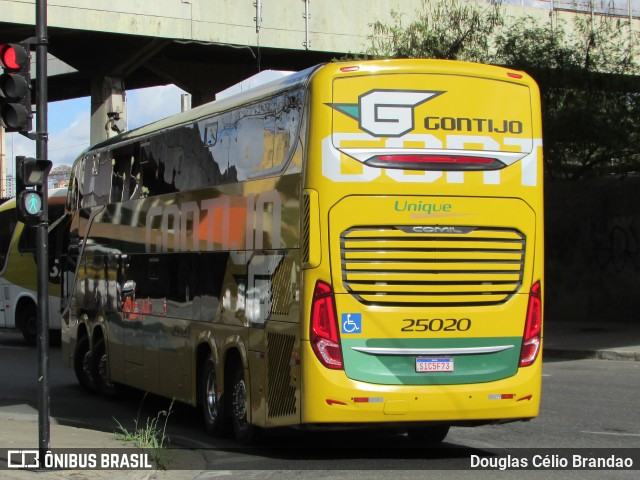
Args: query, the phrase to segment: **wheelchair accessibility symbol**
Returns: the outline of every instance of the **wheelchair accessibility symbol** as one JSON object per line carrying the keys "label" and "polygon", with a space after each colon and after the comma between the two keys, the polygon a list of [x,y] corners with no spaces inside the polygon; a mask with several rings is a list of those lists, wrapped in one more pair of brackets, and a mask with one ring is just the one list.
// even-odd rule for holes
{"label": "wheelchair accessibility symbol", "polygon": [[359,313],[343,313],[341,322],[342,326],[342,334],[362,334],[362,315]]}

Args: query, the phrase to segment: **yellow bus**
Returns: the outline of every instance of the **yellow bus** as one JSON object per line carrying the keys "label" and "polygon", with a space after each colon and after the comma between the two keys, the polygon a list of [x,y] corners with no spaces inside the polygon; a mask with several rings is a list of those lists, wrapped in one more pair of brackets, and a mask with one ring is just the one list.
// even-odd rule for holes
{"label": "yellow bus", "polygon": [[[36,228],[30,228],[17,221],[15,197],[0,205],[0,328],[17,329],[21,331],[26,343],[35,345],[37,338],[37,275],[36,252]],[[52,257],[48,267],[49,277],[49,322],[52,338],[59,337],[60,329],[60,270],[57,260]],[[48,203],[49,218],[52,223],[63,215],[67,190],[63,188],[49,190]]]}
{"label": "yellow bus", "polygon": [[238,442],[249,442],[265,428],[287,426],[317,428],[381,426],[404,431],[419,441],[443,441],[451,425],[481,425],[531,419],[538,414],[541,390],[543,247],[543,183],[539,89],[524,72],[470,63],[430,60],[390,60],[324,64],[126,133],[90,148],[74,163],[67,205],[70,226],[64,264],[62,337],[64,360],[83,385],[111,394],[124,384],[202,408],[207,429],[216,436],[233,432]]}

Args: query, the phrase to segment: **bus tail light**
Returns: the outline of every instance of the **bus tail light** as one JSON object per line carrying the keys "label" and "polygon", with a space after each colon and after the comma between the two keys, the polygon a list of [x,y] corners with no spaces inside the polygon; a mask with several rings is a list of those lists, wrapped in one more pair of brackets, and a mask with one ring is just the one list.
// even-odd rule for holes
{"label": "bus tail light", "polygon": [[338,320],[335,305],[334,294],[331,286],[325,282],[317,281],[314,291],[311,309],[311,322],[310,335],[311,345],[315,354],[323,365],[328,368],[338,370],[343,369],[343,363],[338,330]]}
{"label": "bus tail light", "polygon": [[541,285],[538,280],[531,288],[530,292],[522,347],[521,350],[519,367],[529,366],[534,363],[539,353],[541,344],[542,316],[542,306]]}
{"label": "bus tail light", "polygon": [[489,157],[464,155],[410,154],[402,155],[377,155],[368,159],[364,163],[369,166],[384,168],[395,168],[407,170],[425,170],[448,171],[481,170],[498,170],[504,168],[506,165],[498,159]]}

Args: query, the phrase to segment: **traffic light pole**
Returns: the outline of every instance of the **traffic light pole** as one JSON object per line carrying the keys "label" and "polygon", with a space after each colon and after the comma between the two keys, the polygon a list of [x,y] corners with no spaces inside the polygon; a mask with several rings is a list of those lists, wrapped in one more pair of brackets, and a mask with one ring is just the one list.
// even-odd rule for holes
{"label": "traffic light pole", "polygon": [[[48,188],[46,174],[42,187],[42,215],[38,224],[36,233],[37,245],[37,276],[38,308],[37,317],[38,355],[39,363],[38,386],[39,434],[40,468],[44,467],[45,452],[50,449],[50,402],[49,379],[49,310],[48,281]],[[36,0],[36,86],[37,90],[36,119],[36,159],[41,160],[48,160],[48,129],[47,46],[48,42],[47,31],[47,0]]]}

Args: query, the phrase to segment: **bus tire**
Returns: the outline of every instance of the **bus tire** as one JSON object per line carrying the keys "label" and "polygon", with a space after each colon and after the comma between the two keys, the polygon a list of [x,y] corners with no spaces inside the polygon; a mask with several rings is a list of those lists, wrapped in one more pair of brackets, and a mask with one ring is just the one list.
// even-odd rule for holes
{"label": "bus tire", "polygon": [[423,427],[411,429],[407,431],[409,437],[412,441],[420,443],[427,443],[431,444],[440,443],[445,439],[449,431],[450,427],[449,425],[434,425],[436,426]]}
{"label": "bus tire", "polygon": [[209,355],[204,362],[200,379],[200,386],[199,391],[200,395],[199,402],[201,405],[206,429],[209,434],[218,437],[226,436],[229,432],[231,427],[229,418],[226,414],[225,404],[225,399],[223,395],[218,395],[220,391],[218,384],[214,360],[212,355]]}
{"label": "bus tire", "polygon": [[244,368],[239,360],[235,366],[232,374],[231,393],[230,403],[231,407],[231,418],[235,438],[237,442],[245,445],[254,443],[260,437],[260,429],[249,423],[247,407],[248,407],[247,388],[244,375]]}
{"label": "bus tire", "polygon": [[37,310],[34,304],[29,303],[28,305],[20,310],[19,316],[20,328],[25,342],[29,345],[36,345],[37,337]]}
{"label": "bus tire", "polygon": [[90,365],[92,377],[97,390],[107,396],[112,397],[116,396],[118,393],[118,389],[116,384],[110,380],[108,373],[108,357],[104,338],[100,338],[95,344],[91,356]]}
{"label": "bus tire", "polygon": [[76,377],[81,386],[90,391],[95,391],[95,386],[91,372],[91,352],[89,346],[89,340],[86,335],[79,338],[75,346],[73,361],[74,359],[74,369]]}

